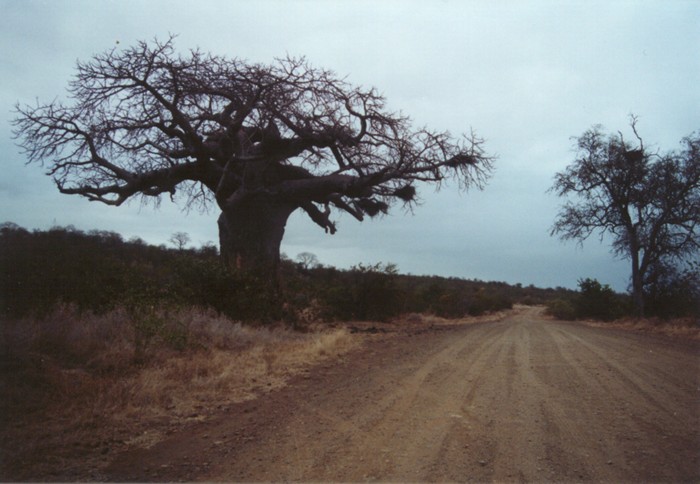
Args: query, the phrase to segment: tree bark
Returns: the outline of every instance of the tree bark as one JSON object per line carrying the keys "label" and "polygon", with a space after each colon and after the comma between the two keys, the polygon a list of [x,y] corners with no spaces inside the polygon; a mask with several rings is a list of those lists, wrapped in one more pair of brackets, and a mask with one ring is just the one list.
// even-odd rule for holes
{"label": "tree bark", "polygon": [[262,196],[257,196],[236,204],[232,207],[224,208],[218,220],[221,256],[226,267],[235,272],[254,277],[262,282],[267,282],[275,291],[279,288],[278,272],[280,257],[280,247],[287,221],[292,212],[298,207],[292,204],[279,202]]}
{"label": "tree bark", "polygon": [[632,294],[633,308],[635,317],[640,318],[644,317],[644,304],[643,281],[643,275],[640,269],[639,252],[634,246],[631,251],[632,267]]}

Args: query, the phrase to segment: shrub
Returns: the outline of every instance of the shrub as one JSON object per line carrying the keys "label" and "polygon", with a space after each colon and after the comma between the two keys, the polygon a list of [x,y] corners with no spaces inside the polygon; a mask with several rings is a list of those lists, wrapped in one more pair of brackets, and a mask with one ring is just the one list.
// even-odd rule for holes
{"label": "shrub", "polygon": [[572,320],[577,319],[577,313],[576,309],[574,305],[571,301],[564,299],[554,299],[547,304],[547,308],[546,313],[558,319],[563,320]]}
{"label": "shrub", "polygon": [[669,263],[658,263],[651,272],[651,278],[645,292],[645,310],[648,314],[666,319],[687,316],[700,318],[700,261],[688,262],[686,266],[677,267]]}
{"label": "shrub", "polygon": [[468,300],[462,295],[456,292],[449,292],[439,296],[435,302],[431,306],[434,313],[438,316],[446,318],[459,318],[463,317],[467,314],[469,307]]}
{"label": "shrub", "polygon": [[513,303],[506,297],[501,295],[489,293],[485,291],[481,291],[473,296],[468,305],[468,314],[472,316],[478,316],[490,312],[503,310],[512,308]]}
{"label": "shrub", "polygon": [[356,319],[384,321],[401,313],[401,292],[397,284],[397,270],[393,264],[379,264],[366,266],[361,264],[355,266],[342,277],[323,291],[323,298],[326,306],[331,316],[337,319],[344,320]]}
{"label": "shrub", "polygon": [[576,301],[576,313],[578,317],[598,319],[605,321],[609,321],[621,317],[624,312],[621,302],[613,290],[607,285],[602,285],[595,279],[579,279],[580,294]]}

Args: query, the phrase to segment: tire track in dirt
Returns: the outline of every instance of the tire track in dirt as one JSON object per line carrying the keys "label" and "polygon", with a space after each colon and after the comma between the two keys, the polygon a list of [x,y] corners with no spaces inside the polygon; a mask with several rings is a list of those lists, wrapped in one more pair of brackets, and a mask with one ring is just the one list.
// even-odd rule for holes
{"label": "tire track in dirt", "polygon": [[[559,327],[557,331],[561,338],[574,342],[575,351],[563,352],[562,356],[576,369],[583,388],[597,388],[597,392],[590,395],[586,407],[596,408],[589,420],[593,425],[589,428],[614,446],[608,463],[631,475],[643,475],[656,481],[675,481],[679,472],[687,476],[699,476],[700,472],[697,450],[700,446],[700,409],[697,350],[687,358],[680,357],[676,351],[666,351],[663,346],[645,344],[629,339],[621,349],[619,338],[584,327]],[[683,448],[696,449],[694,456],[687,461],[671,456],[669,450]],[[600,421],[607,423],[604,429],[595,424]],[[665,453],[669,460],[665,462],[659,458]],[[675,470],[671,466],[681,466]],[[669,379],[671,373],[676,376]]]}
{"label": "tire track in dirt", "polygon": [[321,368],[280,391],[257,401],[237,404],[217,420],[197,425],[147,450],[136,450],[120,456],[104,474],[108,480],[311,481],[497,481],[501,482],[582,481],[698,481],[700,477],[700,354],[698,346],[544,319],[539,308],[527,308],[502,321],[423,331],[407,331],[369,341],[365,348],[336,365]]}

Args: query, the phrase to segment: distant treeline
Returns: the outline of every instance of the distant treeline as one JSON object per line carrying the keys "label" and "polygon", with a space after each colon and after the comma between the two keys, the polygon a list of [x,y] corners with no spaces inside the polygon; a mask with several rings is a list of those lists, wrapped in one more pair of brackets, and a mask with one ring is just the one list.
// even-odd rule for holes
{"label": "distant treeline", "polygon": [[[430,276],[402,275],[393,264],[358,265],[348,270],[294,261],[283,256],[281,271],[281,296],[270,294],[264,282],[230,273],[223,268],[214,245],[193,249],[178,249],[150,245],[139,239],[124,240],[118,233],[101,231],[82,232],[71,227],[58,227],[45,231],[30,231],[6,222],[0,228],[0,314],[6,317],[40,316],[49,312],[58,304],[73,304],[79,309],[100,313],[120,307],[132,309],[200,307],[212,309],[238,321],[269,321],[280,320],[299,325],[321,321],[382,320],[413,313],[426,313],[453,318],[510,308],[514,304],[548,304],[555,314],[563,318],[592,317],[610,319],[623,315],[629,310],[629,297],[616,293],[594,280],[588,280],[580,292],[560,288],[548,289],[503,283]],[[271,297],[281,297],[283,301],[270,301]]]}
{"label": "distant treeline", "polygon": [[[509,308],[515,303],[538,304],[569,295],[569,290],[515,286],[500,282],[488,282],[450,278],[401,275],[392,264],[358,265],[347,271],[315,264],[298,263],[283,257],[281,272],[283,304],[273,304],[265,298],[272,297],[259,281],[231,274],[222,267],[215,247],[207,246],[196,249],[176,249],[149,245],[139,239],[125,241],[118,233],[101,231],[82,232],[71,227],[58,227],[45,231],[29,231],[8,222],[0,227],[0,311],[4,316],[16,317],[45,314],[59,303],[75,304],[78,308],[100,313],[119,307],[170,307],[197,306],[214,309],[236,320],[259,320],[282,319],[294,322],[309,320],[384,320],[406,313],[429,313],[446,317],[458,317]],[[270,314],[271,308],[276,308],[277,314]]]}

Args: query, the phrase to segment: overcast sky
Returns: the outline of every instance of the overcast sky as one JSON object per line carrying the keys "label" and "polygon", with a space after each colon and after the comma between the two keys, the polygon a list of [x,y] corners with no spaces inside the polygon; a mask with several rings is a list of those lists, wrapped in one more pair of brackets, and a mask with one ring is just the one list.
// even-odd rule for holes
{"label": "overcast sky", "polygon": [[291,216],[281,250],[292,258],[303,251],[316,254],[321,263],[346,268],[358,263],[393,262],[402,273],[426,274],[575,288],[578,278],[593,277],[621,291],[628,289],[628,262],[614,259],[607,244],[594,236],[580,247],[548,236],[561,201],[547,191],[555,174],[573,161],[572,138],[595,124],[627,134],[629,113],[639,115],[638,127],[646,145],[675,150],[681,138],[700,128],[700,1],[421,1],[259,0],[254,1],[0,0],[0,221],[11,221],[30,229],[47,229],[54,225],[117,231],[127,239],[136,236],[155,244],[165,243],[176,230],[189,233],[195,245],[218,240],[215,213],[184,212],[166,199],[158,211],[137,205],[110,207],[60,194],[40,166],[27,165],[12,139],[10,121],[14,104],[61,98],[77,62],[117,46],[177,34],[176,47],[183,51],[196,47],[222,55],[266,63],[284,55],[305,56],[313,65],[333,70],[353,84],[375,87],[386,96],[389,108],[410,116],[416,125],[459,134],[473,129],[487,140],[486,152],[498,155],[495,172],[485,190],[460,193],[454,183],[437,192],[430,186],[419,187],[422,203],[412,215],[396,207],[385,217],[361,223],[349,216],[336,215],[339,232],[329,236],[300,212]]}

